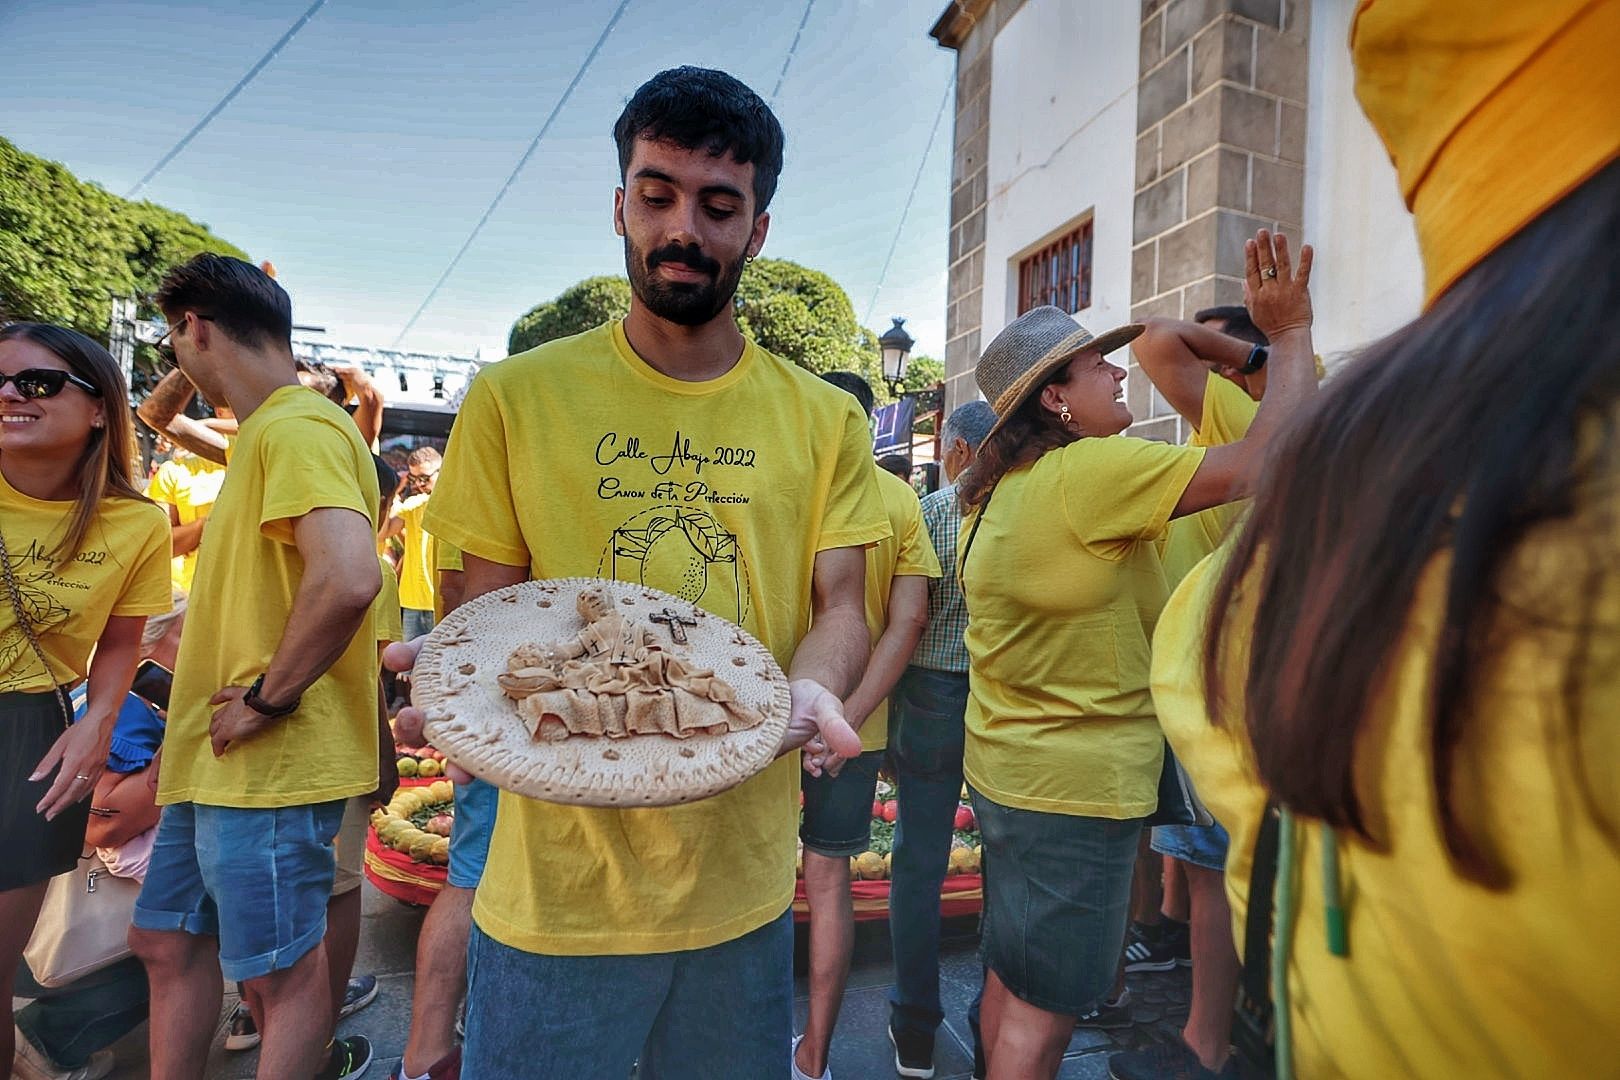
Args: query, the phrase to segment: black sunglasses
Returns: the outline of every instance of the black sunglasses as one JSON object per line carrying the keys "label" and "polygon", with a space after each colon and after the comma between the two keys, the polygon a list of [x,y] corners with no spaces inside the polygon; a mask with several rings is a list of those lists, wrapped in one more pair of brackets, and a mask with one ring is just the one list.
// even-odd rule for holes
{"label": "black sunglasses", "polygon": [[0,389],[10,382],[23,397],[33,400],[55,397],[68,384],[72,384],[91,396],[100,397],[102,392],[93,384],[67,371],[56,369],[29,368],[10,376],[0,372]]}
{"label": "black sunglasses", "polygon": [[[154,347],[167,367],[172,368],[178,367],[177,357],[172,344],[169,339],[185,321],[183,317],[180,321],[170,325],[163,335],[154,343]],[[194,312],[189,312],[189,314],[202,321],[212,321],[211,317]]]}

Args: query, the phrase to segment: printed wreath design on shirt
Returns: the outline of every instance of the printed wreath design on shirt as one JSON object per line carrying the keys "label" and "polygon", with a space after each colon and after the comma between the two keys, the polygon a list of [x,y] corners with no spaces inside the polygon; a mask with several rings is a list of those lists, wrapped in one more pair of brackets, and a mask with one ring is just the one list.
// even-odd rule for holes
{"label": "printed wreath design on shirt", "polygon": [[[38,663],[38,659],[18,661],[32,653],[32,648],[22,627],[13,625],[0,638],[0,671],[12,671],[11,675],[0,680],[0,692],[22,686],[34,677],[33,667]],[[71,612],[50,594],[18,580],[17,585],[24,612],[37,635],[42,635],[67,621]]]}
{"label": "printed wreath design on shirt", "polygon": [[705,511],[676,507],[660,507],[631,518],[614,531],[604,562],[611,558],[612,565],[598,570],[604,576],[659,588],[739,623],[747,614],[746,576],[736,537]]}

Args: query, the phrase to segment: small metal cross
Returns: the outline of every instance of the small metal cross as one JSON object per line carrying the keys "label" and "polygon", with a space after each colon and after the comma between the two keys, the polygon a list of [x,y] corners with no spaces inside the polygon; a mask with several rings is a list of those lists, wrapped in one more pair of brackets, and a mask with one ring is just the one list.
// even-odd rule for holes
{"label": "small metal cross", "polygon": [[680,644],[689,643],[684,627],[697,625],[697,620],[683,616],[667,606],[662,612],[651,616],[651,621],[667,625],[675,643]]}

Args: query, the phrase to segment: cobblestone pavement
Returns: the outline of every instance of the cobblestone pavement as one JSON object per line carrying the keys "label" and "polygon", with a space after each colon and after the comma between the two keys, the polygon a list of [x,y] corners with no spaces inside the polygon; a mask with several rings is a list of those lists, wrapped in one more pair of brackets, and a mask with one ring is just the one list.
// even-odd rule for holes
{"label": "cobblestone pavement", "polygon": [[[381,990],[375,1003],[343,1022],[341,1034],[366,1034],[377,1053],[367,1080],[383,1080],[399,1060],[408,1027],[416,937],[423,913],[377,893],[367,882],[361,943],[355,971],[377,974]],[[830,1061],[837,1080],[889,1080],[894,1077],[892,1053],[886,1033],[892,972],[887,927],[883,922],[858,923],[854,962]],[[1078,1030],[1072,1039],[1060,1075],[1061,1080],[1096,1080],[1109,1076],[1106,1063],[1109,1053],[1175,1039],[1187,1013],[1191,982],[1186,968],[1171,972],[1131,975],[1133,1026],[1115,1031]],[[971,1076],[972,1054],[966,1011],[981,983],[973,918],[948,921],[941,959],[941,996],[947,1016],[936,1043],[937,1080],[964,1080]],[[219,1027],[208,1061],[207,1080],[240,1080],[255,1075],[257,1052],[227,1053],[222,1045],[225,1022],[236,1001],[233,993],[222,1004]],[[113,1080],[138,1080],[147,1076],[145,1025],[115,1047],[118,1061]],[[801,933],[796,959],[798,998],[795,1017],[802,1026],[805,1010],[804,948]]]}

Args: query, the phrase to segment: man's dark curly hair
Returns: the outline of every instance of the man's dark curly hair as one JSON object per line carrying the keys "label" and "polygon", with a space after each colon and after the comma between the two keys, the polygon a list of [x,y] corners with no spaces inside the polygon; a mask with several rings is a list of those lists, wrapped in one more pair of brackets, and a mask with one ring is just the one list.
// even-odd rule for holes
{"label": "man's dark curly hair", "polygon": [[622,180],[626,177],[635,142],[639,138],[669,141],[689,150],[703,149],[715,157],[728,152],[735,162],[755,165],[753,188],[756,216],[766,210],[774,194],[783,163],[785,139],[782,127],[766,103],[746,85],[723,71],[687,66],[662,71],[637,89],[613,127]]}

